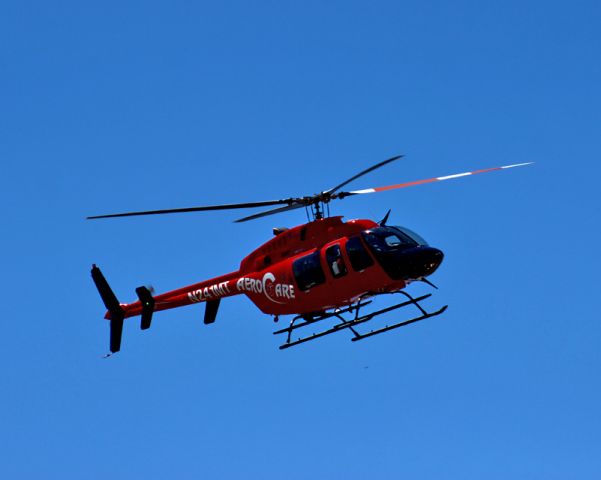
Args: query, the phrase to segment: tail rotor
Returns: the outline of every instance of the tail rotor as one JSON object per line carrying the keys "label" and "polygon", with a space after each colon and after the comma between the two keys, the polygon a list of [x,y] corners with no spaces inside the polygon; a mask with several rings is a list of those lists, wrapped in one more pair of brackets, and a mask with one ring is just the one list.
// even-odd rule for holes
{"label": "tail rotor", "polygon": [[123,326],[125,313],[120,304],[101,271],[94,263],[91,270],[91,275],[94,282],[105,305],[110,314],[110,352],[107,357],[120,350]]}

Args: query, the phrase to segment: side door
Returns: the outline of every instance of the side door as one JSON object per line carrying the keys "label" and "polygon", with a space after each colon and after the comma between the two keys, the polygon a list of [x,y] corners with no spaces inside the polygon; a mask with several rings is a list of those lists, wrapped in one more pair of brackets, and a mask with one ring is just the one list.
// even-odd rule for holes
{"label": "side door", "polygon": [[348,298],[352,297],[376,290],[381,286],[383,272],[380,267],[370,253],[360,236],[356,235],[345,239],[342,247],[344,257],[347,261],[348,277],[349,285],[346,291]]}
{"label": "side door", "polygon": [[362,242],[359,236],[347,238],[342,238],[325,245],[322,249],[322,262],[326,275],[326,283],[328,287],[328,296],[330,301],[340,305],[344,304],[354,297],[373,289],[377,274],[374,261]]}

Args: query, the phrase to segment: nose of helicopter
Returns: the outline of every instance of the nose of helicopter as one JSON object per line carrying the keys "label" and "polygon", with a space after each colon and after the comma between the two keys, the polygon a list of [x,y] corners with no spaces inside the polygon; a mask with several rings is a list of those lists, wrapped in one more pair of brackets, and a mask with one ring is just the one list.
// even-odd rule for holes
{"label": "nose of helicopter", "polygon": [[407,251],[403,252],[403,261],[407,278],[412,278],[414,279],[429,276],[437,269],[442,262],[444,255],[441,250],[427,246],[420,246]]}

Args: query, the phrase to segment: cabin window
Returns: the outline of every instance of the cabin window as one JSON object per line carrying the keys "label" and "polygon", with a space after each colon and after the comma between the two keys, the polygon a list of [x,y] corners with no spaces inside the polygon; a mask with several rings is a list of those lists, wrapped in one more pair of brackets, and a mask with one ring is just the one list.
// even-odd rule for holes
{"label": "cabin window", "polygon": [[307,290],[325,282],[325,275],[320,263],[320,258],[319,250],[313,253],[302,257],[293,262],[293,273],[300,290]]}
{"label": "cabin window", "polygon": [[343,276],[347,274],[347,269],[344,260],[343,261],[341,250],[339,245],[333,245],[328,248],[325,253],[326,261],[331,272],[333,277],[338,278]]}
{"label": "cabin window", "polygon": [[350,262],[352,266],[355,271],[361,271],[373,265],[373,260],[369,254],[364,247],[359,237],[352,237],[347,241],[346,246],[347,254],[349,258]]}

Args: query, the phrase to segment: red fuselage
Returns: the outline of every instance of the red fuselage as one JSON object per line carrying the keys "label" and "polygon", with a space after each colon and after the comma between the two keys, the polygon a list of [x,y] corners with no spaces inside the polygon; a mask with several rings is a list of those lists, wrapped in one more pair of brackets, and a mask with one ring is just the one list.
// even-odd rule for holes
{"label": "red fuselage", "polygon": [[[238,271],[156,296],[155,311],[168,309],[195,303],[215,301],[232,295],[245,294],[264,313],[270,315],[300,314],[320,312],[333,308],[349,305],[365,294],[391,292],[404,288],[410,278],[401,278],[383,267],[377,245],[367,245],[361,233],[380,226],[371,220],[352,220],[344,223],[340,217],[331,217],[318,220],[283,231],[244,258]],[[140,302],[122,305],[126,317],[140,315],[142,310]],[[428,275],[436,269],[442,258],[442,253],[429,263]],[[435,252],[440,251],[424,247]]]}

